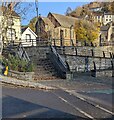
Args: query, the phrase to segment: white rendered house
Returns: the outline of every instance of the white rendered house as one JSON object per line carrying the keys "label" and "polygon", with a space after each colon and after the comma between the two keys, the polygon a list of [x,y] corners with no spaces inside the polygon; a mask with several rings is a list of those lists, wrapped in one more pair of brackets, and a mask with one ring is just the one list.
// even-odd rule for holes
{"label": "white rendered house", "polygon": [[21,42],[24,47],[31,46],[36,46],[36,40],[37,36],[29,27],[25,27],[21,29],[22,33],[21,40]]}

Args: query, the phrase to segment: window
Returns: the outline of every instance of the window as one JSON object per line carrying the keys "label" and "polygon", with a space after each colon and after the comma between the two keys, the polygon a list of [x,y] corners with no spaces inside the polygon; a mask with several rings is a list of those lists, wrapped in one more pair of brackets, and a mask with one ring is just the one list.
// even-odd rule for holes
{"label": "window", "polygon": [[67,37],[67,29],[65,29],[65,37]]}
{"label": "window", "polygon": [[105,20],[108,21],[108,19]]}
{"label": "window", "polygon": [[106,15],[106,18],[108,18],[108,15]]}
{"label": "window", "polygon": [[111,14],[110,17],[111,19]]}
{"label": "window", "polygon": [[31,35],[30,34],[26,34],[26,43],[27,41],[31,42]]}
{"label": "window", "polygon": [[15,29],[8,29],[7,34],[8,39],[11,41],[11,40],[14,41],[15,41],[15,36],[16,32],[15,34]]}
{"label": "window", "polygon": [[98,19],[100,19],[100,16],[98,16]]}
{"label": "window", "polygon": [[111,19],[108,20],[111,21]]}

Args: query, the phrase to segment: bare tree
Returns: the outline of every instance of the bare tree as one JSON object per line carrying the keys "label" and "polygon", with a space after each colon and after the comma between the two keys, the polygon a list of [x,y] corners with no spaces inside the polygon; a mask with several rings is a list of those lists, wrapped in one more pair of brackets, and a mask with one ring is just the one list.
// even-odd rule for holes
{"label": "bare tree", "polygon": [[[0,26],[1,26],[1,30],[0,34],[1,40],[2,41],[4,45],[9,43],[10,42],[15,40],[13,39],[17,39],[14,35],[15,31],[13,31],[13,27],[14,23],[15,19],[14,21],[14,17],[16,14],[19,18],[20,15],[20,19],[23,18],[23,20],[26,14],[30,8],[31,4],[30,3],[26,6],[22,7],[23,2],[20,1],[22,0],[18,0],[18,3],[16,0],[12,2],[2,2],[2,6],[0,7],[1,9],[1,13],[2,13],[0,17],[0,21],[1,25]],[[9,41],[8,36],[8,32],[10,32],[11,36],[9,37],[11,38]],[[18,30],[21,34],[21,30],[22,29]],[[20,27],[21,29],[21,24],[20,23]],[[10,31],[8,31],[9,29]]]}

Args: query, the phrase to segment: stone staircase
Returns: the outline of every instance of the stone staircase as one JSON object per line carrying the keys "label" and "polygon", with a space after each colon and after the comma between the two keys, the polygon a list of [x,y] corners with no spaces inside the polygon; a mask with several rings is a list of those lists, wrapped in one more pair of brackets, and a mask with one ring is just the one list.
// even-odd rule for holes
{"label": "stone staircase", "polygon": [[57,72],[52,63],[49,59],[46,54],[49,52],[48,47],[28,47],[28,50],[27,48],[23,48],[23,46],[19,46],[19,43],[18,45],[16,44],[12,46],[13,45],[11,45],[4,47],[3,52],[3,56],[7,58],[8,58],[8,55],[11,54],[15,56],[16,55],[17,55],[21,58],[26,58],[29,62],[29,58],[31,62],[32,61],[35,67],[34,75],[33,77],[35,78],[32,78],[36,81],[41,80],[49,80],[62,79],[58,76]]}
{"label": "stone staircase", "polygon": [[49,47],[35,46],[37,47],[33,46],[35,47],[26,47],[25,49],[28,54],[30,59],[33,63],[35,65],[35,69],[34,80],[38,81],[39,80],[50,80],[61,79],[58,75],[58,73],[56,69],[55,70],[54,66],[50,60],[47,56],[47,53],[49,53]]}
{"label": "stone staircase", "polygon": [[54,67],[53,66],[53,65],[49,59],[47,58],[43,58],[45,59],[38,59],[37,62],[34,62],[36,65],[34,77],[34,80],[49,80],[58,79],[59,78],[60,80],[59,76],[58,76],[56,71]]}

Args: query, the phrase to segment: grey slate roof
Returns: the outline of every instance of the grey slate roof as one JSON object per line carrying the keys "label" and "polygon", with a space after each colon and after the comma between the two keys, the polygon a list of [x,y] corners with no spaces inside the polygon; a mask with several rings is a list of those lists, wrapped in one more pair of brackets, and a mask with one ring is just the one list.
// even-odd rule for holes
{"label": "grey slate roof", "polygon": [[42,17],[42,19],[44,22],[46,24],[53,28],[54,27],[53,23],[49,20],[50,19],[46,17]]}
{"label": "grey slate roof", "polygon": [[67,27],[68,29],[71,25],[75,25],[75,21],[79,19],[77,18],[71,17],[58,14],[52,13],[51,13],[60,24],[62,27]]}
{"label": "grey slate roof", "polygon": [[109,28],[109,26],[101,26],[100,30],[103,31],[107,31]]}

